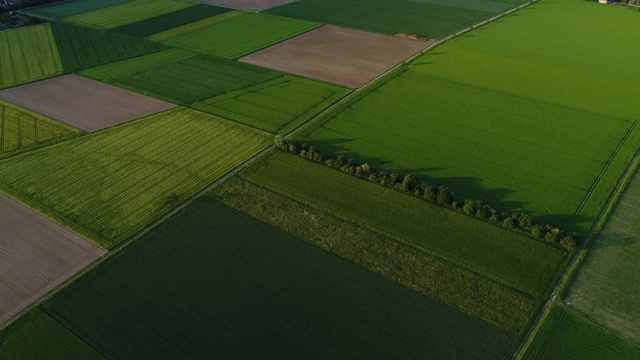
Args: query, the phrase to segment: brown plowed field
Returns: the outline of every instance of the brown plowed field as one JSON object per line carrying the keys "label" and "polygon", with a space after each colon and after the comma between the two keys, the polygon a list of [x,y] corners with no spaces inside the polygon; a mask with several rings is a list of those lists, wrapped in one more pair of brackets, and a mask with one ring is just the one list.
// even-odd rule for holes
{"label": "brown plowed field", "polygon": [[0,260],[0,325],[22,309],[105,253],[104,250],[90,243],[81,237],[3,194],[0,194]]}
{"label": "brown plowed field", "polygon": [[235,9],[255,11],[268,9],[274,7],[295,1],[296,0],[193,0],[193,1],[204,4],[221,6]]}
{"label": "brown plowed field", "polygon": [[273,46],[241,58],[240,61],[301,76],[353,88],[361,87],[389,69],[429,46],[430,42],[425,42],[343,28],[334,26],[324,26]]}
{"label": "brown plowed field", "polygon": [[149,115],[175,107],[175,105],[146,96],[76,75],[67,75],[0,91],[0,99],[7,101],[87,132],[98,130]]}

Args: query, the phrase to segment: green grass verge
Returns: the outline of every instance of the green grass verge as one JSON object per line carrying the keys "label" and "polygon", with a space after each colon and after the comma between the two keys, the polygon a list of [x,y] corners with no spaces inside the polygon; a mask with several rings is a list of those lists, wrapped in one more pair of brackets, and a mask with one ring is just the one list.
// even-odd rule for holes
{"label": "green grass verge", "polygon": [[174,103],[184,105],[189,105],[195,102],[271,80],[284,75],[274,71],[229,60],[194,53],[178,49],[169,50],[86,70],[79,74]]}
{"label": "green grass verge", "polygon": [[545,292],[558,270],[566,255],[564,251],[499,227],[423,201],[408,195],[357,178],[341,172],[280,151],[276,151],[258,163],[242,172],[242,176],[277,192],[287,195],[316,207],[400,239],[410,245],[473,270],[498,281],[537,296]]}
{"label": "green grass verge", "polygon": [[512,334],[521,335],[535,314],[535,300],[509,287],[488,279],[477,273],[455,265],[365,227],[338,218],[328,213],[279,194],[238,177],[233,177],[211,191],[217,200],[253,217],[279,228],[295,236],[419,292],[429,297],[469,314]]}
{"label": "green grass verge", "polygon": [[523,2],[518,0],[496,1],[458,0],[454,1],[434,0],[396,0],[392,1],[382,0],[301,0],[265,11],[271,14],[294,17],[322,23],[327,23],[370,31],[390,34],[401,33],[418,34],[434,38],[440,38],[488,18],[497,13],[505,10]]}
{"label": "green grass verge", "polygon": [[194,357],[250,359],[261,358],[411,358],[447,356],[458,359],[503,358],[513,338],[484,323],[427,298],[411,290],[291,236],[275,228],[250,218],[205,197],[197,200],[188,207],[66,289],[44,306],[50,314],[111,358],[179,358],[187,354]]}
{"label": "green grass verge", "polygon": [[193,104],[194,108],[231,119],[276,134],[286,134],[348,94],[350,90],[345,88],[315,81],[292,76],[287,76],[259,85],[209,99]]}
{"label": "green grass verge", "polygon": [[52,33],[50,24],[43,24],[2,31],[0,33],[0,89],[14,86],[62,74],[63,68],[56,44]]}
{"label": "green grass verge", "polygon": [[148,40],[160,42],[164,42],[193,32],[207,28],[211,26],[219,24],[223,22],[228,21],[246,14],[244,11],[234,10],[223,14],[198,21],[158,33],[148,37]]}
{"label": "green grass verge", "polygon": [[132,36],[142,38],[159,33],[163,32],[202,20],[226,13],[232,10],[208,5],[197,5],[191,7],[172,12],[145,20],[126,25],[112,29],[114,31],[123,33]]}
{"label": "green grass verge", "polygon": [[24,109],[9,103],[0,100],[0,159],[14,155],[19,152],[72,138],[83,133],[78,130],[43,116]]}
{"label": "green grass verge", "polygon": [[49,19],[59,20],[89,12],[106,8],[116,5],[132,1],[133,0],[102,0],[98,1],[94,0],[73,0],[40,6],[24,10],[27,14]]}
{"label": "green grass verge", "polygon": [[260,131],[189,109],[179,108],[49,147],[44,151],[37,150],[5,160],[0,169],[0,190],[12,196],[92,240],[106,249],[112,248],[189,197],[253,155],[269,144],[270,136]]}
{"label": "green grass verge", "polygon": [[320,26],[320,24],[300,20],[257,13],[247,13],[246,15],[216,24],[201,30],[195,31],[179,37],[164,42],[168,45],[231,59],[238,58],[308,31]]}
{"label": "green grass verge", "polygon": [[195,3],[179,0],[135,0],[117,5],[89,12],[84,13],[66,18],[65,21],[77,23],[82,25],[104,29],[110,29],[145,20],[197,5]]}
{"label": "green grass verge", "polygon": [[562,359],[578,359],[608,360],[635,359],[640,358],[640,347],[636,346],[581,316],[561,307],[555,307],[550,312],[536,336],[522,358],[523,360]]}
{"label": "green grass verge", "polygon": [[53,33],[58,46],[63,66],[66,73],[75,72],[79,70],[115,62],[167,49],[168,48],[156,43],[125,35],[118,34],[102,30],[97,30],[63,22],[57,22],[52,24]]}
{"label": "green grass verge", "polygon": [[46,313],[38,308],[24,315],[7,329],[0,331],[0,359],[5,360],[28,359],[55,359],[76,360],[105,359],[99,353]]}
{"label": "green grass verge", "polygon": [[[637,126],[638,102],[629,96],[593,97],[597,93],[626,94],[637,92],[640,76],[622,67],[609,65],[622,59],[639,57],[640,51],[634,41],[616,34],[633,31],[639,14],[615,7],[601,7],[588,2],[542,2],[440,46],[415,60],[401,73],[380,83],[379,87],[329,116],[307,132],[304,140],[325,151],[356,158],[373,166],[401,173],[412,173],[435,179],[434,183],[446,185],[466,197],[480,199],[503,211],[525,211],[538,217],[540,221],[583,233],[589,229],[640,144],[640,133]],[[538,32],[526,31],[542,20],[546,23]],[[598,24],[596,28],[587,25],[586,18]]]}

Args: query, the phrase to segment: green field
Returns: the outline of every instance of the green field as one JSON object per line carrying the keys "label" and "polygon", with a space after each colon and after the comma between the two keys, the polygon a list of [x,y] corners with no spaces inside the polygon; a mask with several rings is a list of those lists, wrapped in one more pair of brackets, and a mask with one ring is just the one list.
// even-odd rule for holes
{"label": "green field", "polygon": [[65,20],[87,26],[105,29],[110,29],[141,21],[197,5],[195,3],[179,0],[135,0],[129,2],[89,12],[84,13],[66,18]]}
{"label": "green field", "polygon": [[427,296],[515,335],[523,334],[536,311],[539,302],[520,292],[489,279],[477,273],[455,265],[369,228],[339,218],[326,212],[279,194],[239,177],[235,177],[212,189],[211,194],[219,201],[259,220],[277,227],[297,237]]}
{"label": "green field", "polygon": [[302,0],[270,9],[266,13],[303,19],[316,22],[333,24],[346,27],[390,34],[401,33],[418,34],[432,38],[440,38],[491,17],[496,14],[524,2],[520,0],[500,0],[496,1],[484,0],[394,0]]}
{"label": "green field", "polygon": [[238,17],[246,15],[246,12],[234,10],[223,14],[197,21],[152,35],[147,38],[150,40],[160,42],[165,42],[172,39],[200,30],[234,19]]}
{"label": "green field", "polygon": [[408,244],[528,293],[537,296],[545,292],[564,259],[566,252],[499,227],[426,202],[416,198],[355,177],[278,150],[258,164],[242,172],[242,176],[277,192],[309,204],[314,207],[361,224],[404,241]]}
{"label": "green field", "polygon": [[[583,232],[592,224],[619,178],[640,145],[640,132],[636,127],[640,103],[630,96],[594,96],[594,94],[632,94],[640,89],[640,74],[612,64],[618,59],[640,57],[640,49],[634,40],[616,35],[631,31],[637,26],[638,13],[615,7],[604,7],[586,2],[550,2],[542,1],[504,19],[446,43],[420,57],[406,68],[381,82],[379,86],[331,115],[308,132],[304,140],[326,151],[351,157],[391,172],[412,173],[433,179],[433,183],[446,185],[465,197],[480,199],[501,210],[529,212],[554,225]],[[594,43],[601,47],[597,52],[592,51]],[[533,32],[541,20],[545,25]]]}
{"label": "green field", "polygon": [[3,31],[0,32],[0,89],[14,86],[62,74],[63,68],[53,35],[49,24],[44,24]]}
{"label": "green field", "polygon": [[581,316],[563,308],[553,308],[522,358],[523,360],[566,359],[599,360],[631,360],[640,358],[640,347],[636,346]]}
{"label": "green field", "polygon": [[263,130],[278,134],[286,134],[348,94],[350,90],[345,88],[315,81],[292,76],[286,76],[266,83],[202,101],[194,104],[194,108],[231,119]]}
{"label": "green field", "polygon": [[274,228],[238,213],[206,197],[197,200],[184,210],[67,288],[44,307],[47,312],[110,358],[182,358],[187,354],[195,358],[275,359],[290,358],[392,358],[405,359],[447,357],[458,359],[501,359],[514,339],[489,326]]}
{"label": "green field", "polygon": [[163,32],[202,20],[210,18],[231,11],[228,9],[206,5],[198,5],[183,9],[141,21],[119,27],[111,30],[118,32],[124,33],[128,35],[143,38],[155,34]]}
{"label": "green field", "polygon": [[0,170],[0,190],[16,198],[92,240],[106,249],[110,249],[247,159],[269,144],[271,136],[251,128],[188,109],[178,108],[121,126],[117,126],[86,136],[49,147],[44,151],[36,150],[4,161]]}
{"label": "green field", "polygon": [[49,19],[59,20],[89,12],[106,8],[123,3],[133,1],[131,0],[102,0],[98,1],[94,0],[71,0],[32,8],[24,10],[26,13],[32,15]]}
{"label": "green field", "polygon": [[165,42],[171,46],[231,59],[238,58],[308,31],[320,26],[320,24],[294,19],[255,13],[247,13],[246,15],[240,16],[224,22],[174,38]]}
{"label": "green field", "polygon": [[63,22],[57,22],[52,24],[53,33],[59,48],[60,55],[65,72],[70,73],[79,70],[102,65],[167,49],[165,46],[137,38],[101,30],[97,30]]}
{"label": "green field", "polygon": [[105,359],[101,355],[61,324],[46,313],[38,309],[26,314],[10,326],[0,332],[0,359],[5,360],[28,359],[55,359],[74,360]]}
{"label": "green field", "polygon": [[600,323],[640,343],[640,308],[638,300],[640,296],[640,262],[640,225],[638,208],[640,207],[640,172],[636,172],[616,206],[604,228],[593,245],[570,290],[567,303],[585,313]]}
{"label": "green field", "polygon": [[219,58],[176,49],[166,51],[136,58],[91,69],[80,73],[85,76],[178,104],[189,105],[195,102],[271,80],[284,75],[274,71]]}
{"label": "green field", "polygon": [[0,100],[0,159],[6,157],[11,156],[23,150],[30,149],[40,146],[67,139],[82,134],[79,130],[70,127],[40,115],[21,108],[12,104]]}

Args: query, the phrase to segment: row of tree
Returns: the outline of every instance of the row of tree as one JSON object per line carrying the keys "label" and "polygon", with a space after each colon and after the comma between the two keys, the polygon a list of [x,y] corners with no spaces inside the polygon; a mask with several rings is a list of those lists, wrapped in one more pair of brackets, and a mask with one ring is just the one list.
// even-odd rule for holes
{"label": "row of tree", "polygon": [[577,234],[561,230],[548,224],[540,224],[530,215],[520,212],[509,213],[498,211],[482,201],[465,198],[457,195],[446,186],[442,185],[438,186],[426,182],[419,178],[412,175],[401,176],[381,170],[373,171],[367,163],[361,164],[351,159],[346,159],[342,156],[334,157],[322,153],[313,147],[294,141],[289,141],[277,135],[274,142],[277,147],[282,150],[345,172],[366,180],[413,195],[426,201],[448,207],[462,213],[512,229],[515,229],[529,233],[536,237],[560,246],[568,250],[575,250],[580,239]]}

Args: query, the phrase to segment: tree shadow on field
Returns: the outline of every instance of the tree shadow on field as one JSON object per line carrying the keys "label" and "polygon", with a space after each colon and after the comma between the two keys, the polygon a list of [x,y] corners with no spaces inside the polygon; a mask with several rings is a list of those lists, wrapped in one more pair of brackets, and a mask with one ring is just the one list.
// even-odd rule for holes
{"label": "tree shadow on field", "polygon": [[638,238],[628,234],[616,232],[605,232],[600,235],[596,241],[593,246],[593,250],[614,247],[628,246],[638,241]]}
{"label": "tree shadow on field", "polygon": [[594,220],[593,218],[581,215],[577,216],[577,217],[573,214],[549,214],[547,215],[542,215],[536,216],[539,223],[545,223],[550,225],[555,226],[564,230],[575,231],[581,235],[585,235],[586,231],[583,226],[583,229],[578,228],[581,224],[585,224],[586,228],[590,228]]}

